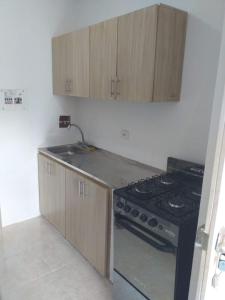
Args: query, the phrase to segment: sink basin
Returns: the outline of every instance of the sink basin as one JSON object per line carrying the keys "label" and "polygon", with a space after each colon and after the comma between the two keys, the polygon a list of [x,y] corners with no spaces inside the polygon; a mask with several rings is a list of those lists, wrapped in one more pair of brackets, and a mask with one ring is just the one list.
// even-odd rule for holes
{"label": "sink basin", "polygon": [[94,146],[83,144],[79,143],[81,144],[66,145],[60,146],[56,146],[47,148],[48,151],[61,156],[65,157],[72,156],[78,154],[83,154],[87,153],[96,149]]}

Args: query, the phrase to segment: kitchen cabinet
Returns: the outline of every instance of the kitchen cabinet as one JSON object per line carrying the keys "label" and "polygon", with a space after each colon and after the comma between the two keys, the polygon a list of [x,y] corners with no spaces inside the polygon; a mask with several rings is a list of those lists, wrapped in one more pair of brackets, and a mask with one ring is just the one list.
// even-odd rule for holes
{"label": "kitchen cabinet", "polygon": [[117,85],[116,89],[117,99],[139,102],[178,101],[180,98],[180,93],[185,42],[187,14],[181,11],[165,5],[155,5],[131,13],[118,18],[118,51],[117,74]]}
{"label": "kitchen cabinet", "polygon": [[153,93],[155,52],[157,35],[156,36],[157,28],[157,16],[158,6],[153,6],[119,17],[118,20],[118,53],[117,76],[118,77],[117,84],[117,99],[136,101],[151,101]]}
{"label": "kitchen cabinet", "polygon": [[108,247],[108,240],[109,236],[108,227],[108,220],[109,192],[108,188],[102,186],[92,181],[93,180],[86,179],[84,182],[84,193],[83,191],[84,199],[84,208],[87,217],[85,229],[84,244],[84,255],[95,267],[102,275],[105,275],[107,271]]}
{"label": "kitchen cabinet", "polygon": [[106,276],[108,271],[108,246],[110,238],[109,229],[109,189],[94,181],[85,177],[78,172],[69,169],[57,162],[41,154],[38,155],[39,177],[39,193],[40,213],[64,235],[65,237],[102,275]]}
{"label": "kitchen cabinet", "polygon": [[86,218],[84,210],[82,204],[83,199],[82,190],[83,178],[73,171],[67,170],[66,173],[66,237],[71,243],[75,247],[81,252],[83,248],[84,220]]}
{"label": "kitchen cabinet", "polygon": [[57,95],[64,95],[84,97],[89,97],[89,28],[84,28],[84,29],[63,35],[52,39],[53,75],[53,93]]}
{"label": "kitchen cabinet", "polygon": [[178,101],[180,98],[182,79],[183,61],[184,57],[186,33],[187,21],[187,13],[164,5],[160,5],[158,9],[158,15],[157,38],[156,48],[154,86],[153,101]]}
{"label": "kitchen cabinet", "polygon": [[39,154],[38,156],[39,178],[39,193],[40,213],[52,224],[65,236],[65,169],[63,166],[44,156]]}
{"label": "kitchen cabinet", "polygon": [[109,192],[108,188],[102,186],[89,179],[88,179],[73,171],[67,169],[66,174],[66,237],[87,259],[102,275],[106,275],[107,269],[107,249],[108,239],[107,235],[108,231],[108,204]]}
{"label": "kitchen cabinet", "polygon": [[59,37],[53,38],[53,89],[55,94],[88,97],[105,100],[108,99],[125,100],[135,102],[140,102],[179,101],[180,97],[187,22],[187,13],[169,6],[163,5],[155,5],[134,12],[102,22],[85,29]]}
{"label": "kitchen cabinet", "polygon": [[115,89],[116,76],[117,54],[117,18],[97,24],[90,27],[90,97],[100,99],[109,99],[115,97]]}
{"label": "kitchen cabinet", "polygon": [[67,34],[60,36],[52,39],[52,55],[53,63],[52,61],[53,81],[53,93],[57,95],[69,95],[72,91],[72,79],[71,64],[70,66],[71,61],[71,57],[72,41],[71,34]]}

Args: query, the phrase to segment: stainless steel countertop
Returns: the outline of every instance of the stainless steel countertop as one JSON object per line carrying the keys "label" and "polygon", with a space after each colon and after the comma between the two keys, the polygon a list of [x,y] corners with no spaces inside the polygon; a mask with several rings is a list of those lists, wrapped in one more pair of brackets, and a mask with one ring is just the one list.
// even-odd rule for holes
{"label": "stainless steel countertop", "polygon": [[102,149],[97,148],[97,150],[88,152],[84,154],[77,154],[73,156],[70,160],[64,160],[60,155],[52,153],[46,148],[39,148],[38,151],[43,154],[63,164],[68,167],[77,171],[107,186],[111,188],[118,188],[124,186],[133,181],[156,175],[162,173],[163,171],[155,168],[121,156]]}

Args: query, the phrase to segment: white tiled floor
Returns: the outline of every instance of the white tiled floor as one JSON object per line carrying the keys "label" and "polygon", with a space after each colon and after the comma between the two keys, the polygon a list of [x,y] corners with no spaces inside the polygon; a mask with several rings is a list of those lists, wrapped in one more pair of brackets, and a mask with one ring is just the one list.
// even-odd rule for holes
{"label": "white tiled floor", "polygon": [[0,241],[0,300],[98,300],[112,300],[112,286],[108,281],[100,276],[78,252],[50,225],[43,218],[36,218],[25,222],[6,227],[3,231]]}

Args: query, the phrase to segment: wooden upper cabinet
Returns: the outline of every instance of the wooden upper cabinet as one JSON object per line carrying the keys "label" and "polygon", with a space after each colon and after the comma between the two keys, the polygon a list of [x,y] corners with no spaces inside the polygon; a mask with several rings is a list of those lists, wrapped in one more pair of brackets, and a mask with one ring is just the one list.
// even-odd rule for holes
{"label": "wooden upper cabinet", "polygon": [[58,37],[53,39],[53,89],[55,94],[85,97],[89,97],[103,100],[107,99],[126,100],[136,102],[180,101],[180,99],[187,20],[187,13],[169,6],[163,5],[155,5],[91,26],[88,28]]}
{"label": "wooden upper cabinet", "polygon": [[165,5],[156,5],[119,17],[118,20],[118,52],[117,75],[117,99],[139,102],[160,101],[180,101],[180,95],[186,32],[187,14],[184,12]]}
{"label": "wooden upper cabinet", "polygon": [[158,9],[158,20],[157,39],[156,52],[155,65],[154,88],[153,101],[179,101],[180,99],[183,64],[185,45],[186,32],[187,22],[187,13],[164,5],[160,5]]}
{"label": "wooden upper cabinet", "polygon": [[115,97],[115,83],[116,77],[117,55],[117,18],[97,24],[90,27],[90,97],[101,99],[109,99]]}
{"label": "wooden upper cabinet", "polygon": [[57,37],[53,38],[52,43],[53,67],[53,93],[59,95],[65,95],[83,97],[89,97],[89,27],[81,30],[70,33]]}
{"label": "wooden upper cabinet", "polygon": [[157,24],[158,6],[153,6],[119,17],[118,20],[118,52],[117,75],[118,79],[117,84],[117,99],[136,101],[151,101],[153,93],[154,71],[155,54],[157,31]]}

